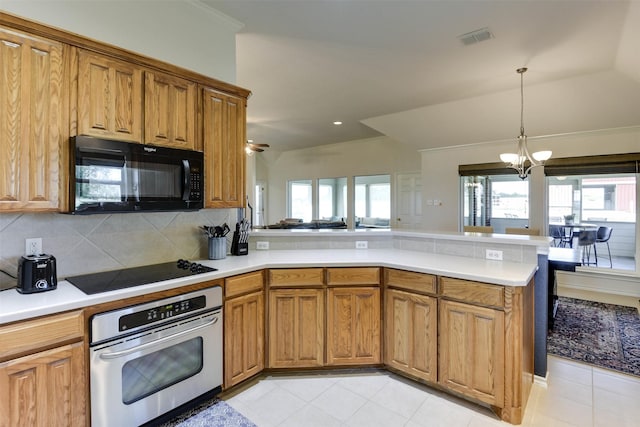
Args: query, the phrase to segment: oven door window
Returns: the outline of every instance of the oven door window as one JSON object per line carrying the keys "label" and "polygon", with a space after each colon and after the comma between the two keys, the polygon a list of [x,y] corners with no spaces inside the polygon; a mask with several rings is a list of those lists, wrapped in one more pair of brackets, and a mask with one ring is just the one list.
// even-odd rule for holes
{"label": "oven door window", "polygon": [[203,367],[203,337],[197,337],[126,362],[122,369],[122,402],[128,405],[197,374]]}

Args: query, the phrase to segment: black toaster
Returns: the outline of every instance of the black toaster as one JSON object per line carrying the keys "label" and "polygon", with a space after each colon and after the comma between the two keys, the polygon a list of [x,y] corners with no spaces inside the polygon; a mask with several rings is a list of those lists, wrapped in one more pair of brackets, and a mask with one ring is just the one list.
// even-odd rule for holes
{"label": "black toaster", "polygon": [[24,294],[34,293],[52,290],[56,289],[57,285],[56,260],[52,255],[44,254],[21,257],[18,267],[17,278],[18,282],[17,287],[17,291]]}

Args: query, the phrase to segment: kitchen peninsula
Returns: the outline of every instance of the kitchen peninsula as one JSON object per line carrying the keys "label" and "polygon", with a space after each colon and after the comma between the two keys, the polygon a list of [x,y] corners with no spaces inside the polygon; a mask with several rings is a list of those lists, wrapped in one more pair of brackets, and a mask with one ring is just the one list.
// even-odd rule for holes
{"label": "kitchen peninsula", "polygon": [[[233,299],[258,294],[264,298],[261,325],[273,325],[274,312],[285,297],[293,301],[300,295],[318,295],[317,313],[328,322],[316,335],[321,339],[319,355],[314,363],[291,364],[298,369],[308,367],[373,366],[384,367],[400,374],[492,407],[503,420],[516,424],[521,422],[533,377],[534,337],[534,292],[533,279],[537,269],[539,253],[545,256],[549,240],[538,237],[366,230],[297,231],[266,230],[253,232],[249,255],[199,261],[219,271],[88,296],[64,280],[60,280],[57,290],[40,294],[21,295],[12,290],[0,292],[0,339],[4,330],[21,325],[26,319],[51,317],[56,314],[82,311],[95,313],[96,307],[191,287],[203,282],[225,284],[225,329],[231,313],[226,305],[236,285],[259,279],[258,288],[234,293]],[[332,344],[345,338],[345,331],[363,324],[348,325],[348,320],[335,307],[341,307],[348,311],[365,310],[374,327],[360,331],[372,337],[371,357],[363,364],[340,354],[343,348]],[[400,321],[417,308],[431,310],[425,318],[434,321],[416,334],[425,336],[424,341],[412,345],[424,345],[433,365],[427,370],[416,369],[423,362],[406,360],[406,341],[403,336],[413,324]],[[263,366],[267,369],[280,369],[277,329],[267,326],[259,337],[264,340]],[[486,249],[500,252],[504,261],[486,260]],[[234,357],[233,348],[227,345],[224,350],[227,370]],[[353,249],[356,241],[367,242],[368,249]],[[256,250],[257,242],[268,242],[269,250]],[[234,329],[233,334],[252,333]]]}

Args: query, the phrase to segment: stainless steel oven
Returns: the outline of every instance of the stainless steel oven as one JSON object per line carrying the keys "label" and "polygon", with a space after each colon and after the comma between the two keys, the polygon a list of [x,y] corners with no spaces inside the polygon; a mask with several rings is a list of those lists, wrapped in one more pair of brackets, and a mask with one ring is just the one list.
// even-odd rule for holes
{"label": "stainless steel oven", "polygon": [[90,366],[91,416],[92,426],[137,426],[160,416],[197,397],[221,387],[223,363],[222,354],[222,330],[223,320],[221,287],[217,286],[198,291],[95,315],[91,321]]}

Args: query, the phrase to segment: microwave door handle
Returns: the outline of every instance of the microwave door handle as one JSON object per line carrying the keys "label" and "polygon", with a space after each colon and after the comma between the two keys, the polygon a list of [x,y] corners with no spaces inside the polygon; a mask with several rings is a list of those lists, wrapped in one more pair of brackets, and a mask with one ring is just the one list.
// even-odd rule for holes
{"label": "microwave door handle", "polygon": [[183,191],[182,200],[188,201],[190,196],[191,191],[190,180],[190,165],[189,160],[182,160],[183,170]]}

